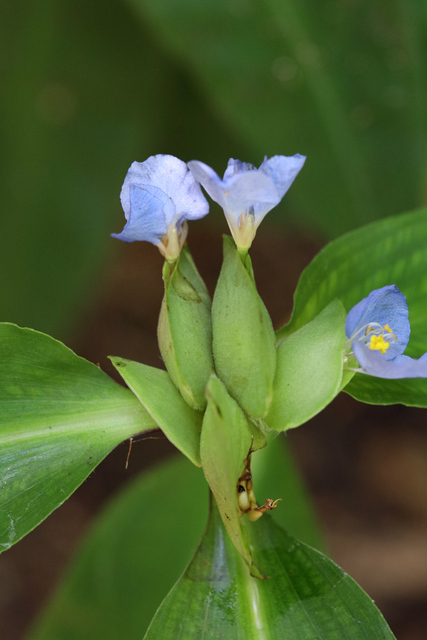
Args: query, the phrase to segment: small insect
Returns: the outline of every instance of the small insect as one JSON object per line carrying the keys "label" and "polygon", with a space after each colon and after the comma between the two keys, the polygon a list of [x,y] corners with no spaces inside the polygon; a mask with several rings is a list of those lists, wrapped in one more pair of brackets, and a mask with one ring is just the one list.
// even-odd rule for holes
{"label": "small insect", "polygon": [[258,508],[253,489],[252,473],[250,468],[251,462],[251,454],[250,452],[245,461],[245,468],[237,483],[238,502],[241,517],[245,512],[250,520],[254,521],[258,520],[267,510],[270,511],[276,508],[280,498],[274,501],[268,498],[262,506]]}

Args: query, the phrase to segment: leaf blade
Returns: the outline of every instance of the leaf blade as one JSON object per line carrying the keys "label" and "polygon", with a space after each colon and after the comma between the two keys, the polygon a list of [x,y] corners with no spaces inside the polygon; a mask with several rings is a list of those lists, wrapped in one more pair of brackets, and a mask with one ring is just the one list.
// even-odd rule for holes
{"label": "leaf blade", "polygon": [[1,448],[0,481],[2,488],[0,503],[0,551],[7,549],[30,531],[62,503],[78,487],[94,468],[115,446],[128,437],[157,426],[131,393],[116,383],[94,365],[79,357],[59,342],[41,333],[6,323],[0,325],[0,358],[3,370],[0,380],[0,444]]}
{"label": "leaf blade", "polygon": [[[427,238],[427,208],[417,211],[396,216],[379,221],[347,234],[327,245],[314,259],[302,274],[294,298],[294,309],[290,323],[278,331],[276,335],[279,341],[313,319],[335,296],[341,300],[347,312],[372,290],[390,284],[396,284],[406,297],[409,309],[409,317],[411,325],[411,338],[405,353],[416,358],[427,351],[427,256],[425,249]],[[385,380],[356,373],[344,390],[360,401],[378,404],[390,404],[399,403],[423,407],[427,407],[427,380]]]}
{"label": "leaf blade", "polygon": [[353,580],[328,558],[290,536],[274,522],[274,517],[266,516],[248,528],[253,552],[259,563],[266,567],[270,579],[261,581],[252,578],[225,534],[220,518],[213,507],[206,533],[192,561],[182,577],[163,602],[149,628],[144,640],[158,640],[167,629],[167,637],[204,638],[209,639],[224,637],[230,640],[245,638],[249,640],[284,638],[288,640],[327,640],[347,637],[356,640],[392,640],[394,636],[372,601]]}

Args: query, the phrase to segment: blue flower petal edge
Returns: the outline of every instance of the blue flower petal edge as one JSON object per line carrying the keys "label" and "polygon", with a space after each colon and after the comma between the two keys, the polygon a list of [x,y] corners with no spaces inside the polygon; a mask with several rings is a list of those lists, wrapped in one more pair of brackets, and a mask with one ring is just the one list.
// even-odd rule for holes
{"label": "blue flower petal edge", "polygon": [[223,208],[227,221],[236,244],[239,248],[248,249],[254,237],[258,226],[266,214],[279,203],[289,188],[306,160],[305,156],[298,154],[290,157],[284,156],[275,156],[269,159],[265,158],[259,169],[250,164],[231,158],[222,180],[211,167],[199,161],[190,161],[188,166],[195,179],[202,185],[211,198]]}
{"label": "blue flower petal edge", "polygon": [[120,198],[127,223],[122,232],[111,236],[127,242],[146,241],[157,245],[165,256],[172,259],[176,258],[185,239],[186,229],[183,223],[187,220],[194,220],[205,216],[209,211],[209,206],[198,184],[188,169],[186,163],[173,156],[159,154],[148,158],[144,163],[134,162],[129,169],[122,187]]}
{"label": "blue flower petal edge", "polygon": [[351,353],[357,361],[360,367],[357,371],[377,377],[392,379],[427,377],[427,353],[417,360],[403,355],[409,340],[410,328],[406,299],[396,285],[388,285],[379,289],[374,290],[351,309],[347,316],[345,329],[351,349]]}

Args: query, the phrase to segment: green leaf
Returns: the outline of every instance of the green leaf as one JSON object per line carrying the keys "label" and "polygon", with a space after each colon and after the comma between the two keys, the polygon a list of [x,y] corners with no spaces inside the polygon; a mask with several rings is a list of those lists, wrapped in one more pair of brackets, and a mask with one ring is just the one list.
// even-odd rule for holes
{"label": "green leaf", "polygon": [[116,383],[94,365],[76,355],[62,344],[46,335],[10,324],[0,324],[0,358],[2,373],[0,380],[0,484],[1,488],[0,507],[0,551],[4,551],[23,537],[66,500],[108,453],[123,440],[137,433],[158,427],[132,393]]}
{"label": "green leaf", "polygon": [[218,378],[212,376],[209,382],[207,390],[207,397],[208,403],[203,422],[201,440],[201,456],[204,473],[217,503],[222,518],[228,533],[233,543],[248,565],[252,566],[252,560],[244,526],[241,520],[238,501],[237,487],[239,479],[245,468],[245,461],[251,450],[252,438],[246,418],[238,405],[228,394],[224,386]]}
{"label": "green leaf", "polygon": [[265,421],[269,426],[277,431],[282,431],[299,426],[321,411],[340,391],[343,369],[343,351],[346,339],[345,329],[346,312],[340,300],[333,300],[324,310],[311,321],[283,340],[277,349],[277,366],[273,389],[273,401]]}
{"label": "green leaf", "polygon": [[214,369],[212,347],[211,301],[207,290],[188,249],[184,249],[175,263],[164,262],[163,275],[165,290],[158,325],[158,340],[161,353],[170,376],[188,404],[195,409],[202,410],[206,407],[205,389],[211,373]]}
{"label": "green leaf", "polygon": [[126,383],[140,401],[146,410],[172,443],[197,466],[201,466],[200,453],[200,437],[203,414],[191,408],[182,397],[166,371],[155,368],[139,363],[117,357],[110,357],[112,362]]}
{"label": "green leaf", "polygon": [[[420,357],[427,349],[427,253],[425,249],[427,241],[427,208],[416,212],[401,215],[368,225],[348,234],[326,246],[314,259],[302,274],[295,294],[293,315],[289,324],[278,331],[276,335],[279,341],[296,331],[310,321],[328,304],[335,298],[339,298],[348,311],[372,290],[390,284],[396,284],[407,299],[411,326],[411,338],[405,353],[413,357]],[[378,404],[402,403],[407,405],[427,407],[427,380],[384,380],[356,373],[344,390],[360,401]]]}
{"label": "green leaf", "polygon": [[[125,636],[129,640],[140,640],[160,603],[184,569],[194,551],[206,522],[208,507],[207,485],[201,472],[181,456],[131,482],[104,510],[72,561],[66,577],[33,632],[29,634],[29,640],[90,640],[95,637],[112,640]],[[252,468],[256,492],[263,499],[268,496],[282,497],[283,501],[274,512],[275,522],[286,524],[294,535],[303,536],[304,541],[317,545],[321,544],[316,524],[309,510],[306,496],[288,450],[282,448],[281,435],[263,449],[252,455]]]}
{"label": "green leaf", "polygon": [[[265,155],[304,153],[309,161],[286,197],[284,209],[292,202],[294,219],[299,222],[303,216],[329,235],[337,235],[358,224],[418,206],[423,201],[427,161],[426,128],[427,104],[425,86],[426,4],[399,0],[391,5],[380,0],[348,6],[338,3],[326,6],[316,0],[265,0],[230,3],[226,0],[214,0],[197,3],[192,0],[128,0],[144,24],[148,22],[170,53],[191,75],[217,119],[223,121],[248,150],[243,160],[259,164]],[[373,28],[374,24],[387,24],[386,32]],[[226,161],[214,168],[222,176]]]}
{"label": "green leaf", "polygon": [[270,317],[256,289],[249,255],[246,256],[245,265],[231,237],[224,235],[224,259],[214,296],[212,308],[213,345],[216,371],[232,396],[251,417],[258,418],[265,416],[271,403],[273,381],[276,364],[276,355],[274,343],[274,333]]}
{"label": "green leaf", "polygon": [[28,640],[90,640],[101,638],[105,640],[141,640],[157,608],[189,561],[204,529],[208,510],[208,490],[202,472],[180,456],[140,476],[119,493],[103,511],[74,557],[65,578],[48,607],[28,636]]}
{"label": "green leaf", "polygon": [[288,640],[325,640],[349,638],[353,640],[392,640],[394,636],[373,602],[352,579],[328,558],[290,536],[276,524],[273,517],[265,516],[250,526],[250,542],[257,560],[265,568],[270,579],[261,581],[251,578],[246,567],[230,542],[214,507],[211,512],[208,528],[196,554],[182,577],[163,602],[148,630],[144,640],[170,638],[203,639],[252,640],[284,638]]}

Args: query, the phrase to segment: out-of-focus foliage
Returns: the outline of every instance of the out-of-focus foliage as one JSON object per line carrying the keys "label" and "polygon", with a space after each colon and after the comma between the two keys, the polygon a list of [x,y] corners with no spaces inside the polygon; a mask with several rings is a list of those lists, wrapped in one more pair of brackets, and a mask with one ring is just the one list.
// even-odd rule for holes
{"label": "out-of-focus foliage", "polygon": [[290,0],[213,0],[198,3],[193,0],[128,0],[136,9],[143,23],[150,23],[162,39],[168,50],[179,58],[202,89],[211,108],[245,141],[252,153],[261,161],[263,155],[303,153],[309,160],[289,193],[296,212],[324,232],[335,235],[369,220],[418,206],[425,196],[427,103],[426,99],[427,5],[416,0],[397,0],[393,4],[383,0],[342,1]]}
{"label": "out-of-focus foliage", "polygon": [[1,211],[0,256],[1,319],[31,326],[64,337],[80,308],[91,295],[108,247],[114,246],[108,234],[122,225],[118,193],[129,164],[155,153],[172,153],[185,160],[202,159],[222,173],[229,155],[259,164],[264,155],[304,153],[309,159],[282,206],[277,207],[277,219],[311,225],[329,237],[381,216],[407,210],[422,203],[426,192],[426,76],[427,4],[413,0],[349,2],[304,0],[208,0],[204,2],[164,0],[130,0],[107,4],[98,0],[27,0],[3,3],[0,26],[0,67],[2,78],[2,101],[0,106],[3,164],[0,176]]}
{"label": "out-of-focus foliage", "polygon": [[97,280],[107,252],[117,242],[108,235],[121,227],[123,220],[119,199],[121,185],[131,161],[142,160],[154,153],[172,153],[185,159],[203,154],[204,145],[214,150],[208,161],[227,157],[227,149],[235,146],[224,141],[211,117],[203,112],[200,101],[185,76],[161,50],[152,34],[132,15],[126,3],[105,3],[98,0],[39,0],[35,3],[25,0],[19,3],[5,3],[0,22],[0,69],[2,85],[2,100],[0,104],[0,126],[3,162],[0,173],[0,315],[2,319],[64,337],[72,326],[77,314],[96,289]]}

